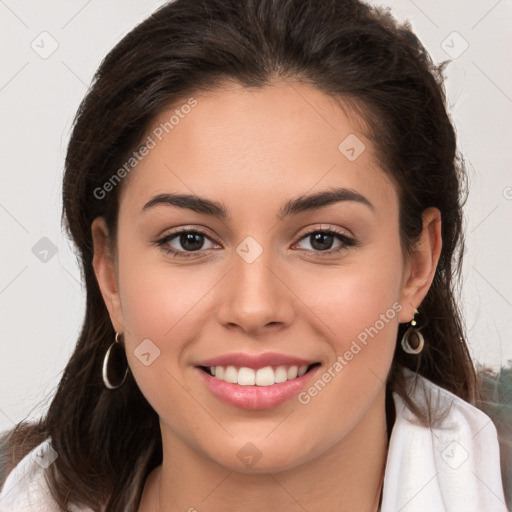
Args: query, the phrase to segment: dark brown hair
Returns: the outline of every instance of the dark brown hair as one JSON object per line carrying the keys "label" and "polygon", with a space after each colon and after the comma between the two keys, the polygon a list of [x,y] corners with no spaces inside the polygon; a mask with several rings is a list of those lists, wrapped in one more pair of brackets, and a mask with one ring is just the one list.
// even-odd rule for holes
{"label": "dark brown hair", "polygon": [[[420,356],[407,355],[397,347],[388,380],[388,389],[397,392],[416,413],[422,414],[408,396],[400,368],[406,367],[474,404],[476,397],[475,371],[467,349],[459,308],[455,300],[462,256],[463,161],[458,157],[453,126],[446,111],[442,72],[444,66],[436,66],[408,25],[397,23],[387,11],[352,0],[178,0],[161,7],[122,39],[103,61],[77,113],[67,153],[63,189],[63,222],[77,248],[87,294],[82,331],[46,416],[36,425],[21,424],[11,432],[7,455],[11,465],[48,435],[59,456],[46,472],[51,491],[64,511],[69,503],[84,504],[98,511],[104,504],[109,512],[136,511],[147,474],[163,460],[158,417],[139,390],[130,372],[124,385],[115,390],[106,390],[101,377],[102,360],[115,334],[92,268],[91,222],[103,215],[115,240],[120,183],[102,200],[94,194],[143,142],[149,126],[159,113],[194,93],[213,90],[227,83],[239,83],[246,87],[261,87],[275,80],[300,80],[360,111],[366,135],[373,141],[383,170],[395,181],[400,198],[400,229],[404,256],[414,245],[422,228],[421,214],[427,207],[438,207],[442,216],[442,251],[433,283],[419,310],[418,320],[427,344]],[[400,325],[397,340],[402,336],[407,325]]]}

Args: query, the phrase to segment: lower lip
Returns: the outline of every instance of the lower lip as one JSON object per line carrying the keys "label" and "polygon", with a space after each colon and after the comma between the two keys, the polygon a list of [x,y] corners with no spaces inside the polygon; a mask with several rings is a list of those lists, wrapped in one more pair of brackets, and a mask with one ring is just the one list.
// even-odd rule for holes
{"label": "lower lip", "polygon": [[268,409],[279,405],[289,400],[300,393],[301,390],[305,388],[308,381],[316,372],[320,366],[316,366],[302,376],[285,382],[276,384],[269,386],[258,386],[256,385],[244,386],[228,382],[215,378],[199,368],[196,368],[204,380],[205,384],[214,395],[229,404],[236,407],[244,409]]}

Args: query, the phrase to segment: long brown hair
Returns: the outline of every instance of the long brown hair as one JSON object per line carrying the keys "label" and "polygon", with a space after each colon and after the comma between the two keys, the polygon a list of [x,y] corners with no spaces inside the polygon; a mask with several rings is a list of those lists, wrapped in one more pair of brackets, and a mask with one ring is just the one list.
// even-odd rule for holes
{"label": "long brown hair", "polygon": [[[457,152],[454,129],[447,113],[443,83],[443,66],[436,66],[408,25],[397,23],[387,11],[352,0],[177,0],[163,6],[124,37],[104,59],[78,111],[67,151],[63,189],[63,222],[78,251],[87,295],[83,328],[47,414],[35,425],[20,424],[11,433],[4,456],[13,464],[48,435],[59,456],[45,473],[56,502],[65,510],[70,502],[115,512],[136,511],[147,474],[163,460],[158,418],[129,374],[126,383],[117,390],[106,390],[101,377],[102,360],[115,335],[92,268],[93,249],[90,226],[95,217],[105,216],[114,248],[119,196],[123,181],[102,199],[96,192],[143,142],[151,121],[163,110],[198,92],[213,90],[230,81],[249,87],[261,87],[276,79],[303,81],[359,110],[383,169],[392,177],[399,193],[401,241],[406,254],[414,245],[422,229],[421,214],[427,207],[436,206],[442,214],[442,251],[433,284],[419,309],[418,320],[427,345],[419,357],[396,349],[387,388],[398,393],[413,410],[420,412],[407,394],[400,368],[406,367],[474,404],[476,393],[475,372],[467,348],[459,309],[455,299],[462,261],[462,211],[465,183],[463,162]],[[406,325],[400,325],[397,340],[402,337]]]}

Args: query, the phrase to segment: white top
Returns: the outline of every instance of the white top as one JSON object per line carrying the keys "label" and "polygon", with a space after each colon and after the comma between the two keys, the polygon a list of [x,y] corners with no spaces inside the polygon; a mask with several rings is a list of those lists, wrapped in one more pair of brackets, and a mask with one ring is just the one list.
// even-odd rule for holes
{"label": "white top", "polygon": [[[465,401],[420,376],[416,387],[411,393],[416,403],[425,404],[427,390],[432,392],[432,402],[435,410],[451,404],[450,411],[441,423],[430,429],[413,422],[415,417],[397,394],[393,393],[396,412],[396,419],[391,433],[385,474],[381,512],[507,512],[500,470],[499,449],[496,428],[488,416]],[[52,463],[57,454],[52,450],[49,437],[24,457],[8,476],[0,495],[0,512],[60,512],[49,492],[44,476],[45,467]],[[71,507],[70,512],[95,512],[87,508]],[[412,372],[405,370],[407,376],[413,376]]]}

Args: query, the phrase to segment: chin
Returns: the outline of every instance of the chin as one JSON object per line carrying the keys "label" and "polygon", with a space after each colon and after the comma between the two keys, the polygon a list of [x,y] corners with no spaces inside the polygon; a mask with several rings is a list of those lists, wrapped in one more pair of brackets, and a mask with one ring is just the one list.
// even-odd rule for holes
{"label": "chin", "polygon": [[211,459],[220,465],[231,471],[246,474],[255,474],[276,473],[291,470],[303,464],[314,457],[312,454],[309,458],[303,442],[292,445],[274,441],[272,442],[259,438],[250,439],[246,437],[243,441],[234,443],[228,447],[221,453],[216,453],[210,454]]}

